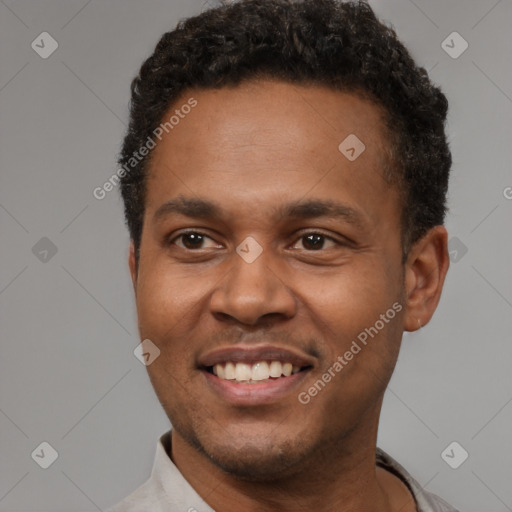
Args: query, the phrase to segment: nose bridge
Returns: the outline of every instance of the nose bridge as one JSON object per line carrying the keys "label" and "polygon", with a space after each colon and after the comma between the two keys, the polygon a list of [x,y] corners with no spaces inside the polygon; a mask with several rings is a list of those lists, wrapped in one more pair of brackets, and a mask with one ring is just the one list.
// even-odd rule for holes
{"label": "nose bridge", "polygon": [[271,269],[272,263],[272,256],[268,248],[266,251],[253,260],[247,259],[239,253],[237,257],[234,257],[233,267],[234,271],[231,286],[240,287],[240,290],[256,297],[260,296],[268,299],[277,284],[276,279],[280,285],[284,285],[277,278],[275,272]]}
{"label": "nose bridge", "polygon": [[[295,302],[290,290],[272,267],[271,254],[270,250],[261,252],[255,259],[244,257],[244,253],[233,253],[230,263],[230,269],[213,294],[211,300],[211,306],[212,312],[228,315],[243,323],[254,324],[263,316],[271,314],[280,314],[288,317],[293,316],[295,308]],[[247,248],[241,244],[241,249]]]}

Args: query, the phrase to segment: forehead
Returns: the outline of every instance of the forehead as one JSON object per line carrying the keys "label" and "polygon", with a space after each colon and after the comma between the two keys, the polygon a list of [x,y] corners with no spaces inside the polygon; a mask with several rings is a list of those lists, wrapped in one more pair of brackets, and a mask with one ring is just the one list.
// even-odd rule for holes
{"label": "forehead", "polygon": [[[356,94],[338,91],[322,86],[300,86],[284,82],[261,81],[244,83],[238,86],[185,91],[164,116],[164,122],[174,115],[173,123],[154,148],[149,168],[146,208],[154,211],[161,203],[179,195],[206,197],[212,195],[234,204],[238,200],[260,205],[265,199],[276,201],[287,196],[291,202],[312,193],[328,196],[335,190],[356,197],[369,205],[388,188],[383,176],[389,152],[382,108]],[[190,103],[191,97],[197,104],[191,109],[182,107]]]}
{"label": "forehead", "polygon": [[[241,143],[250,142],[252,147],[264,143],[269,152],[276,147],[288,149],[290,159],[296,143],[300,141],[300,148],[311,150],[317,148],[323,151],[337,150],[342,137],[353,134],[369,142],[375,150],[380,149],[385,151],[386,130],[384,120],[384,109],[358,94],[339,91],[320,85],[298,85],[285,82],[260,80],[244,82],[240,85],[211,89],[188,89],[173,104],[163,122],[173,117],[173,123],[178,122],[163,134],[165,139],[173,139],[176,144],[192,146],[201,138],[202,149],[206,150],[217,144],[217,149],[244,148]],[[186,106],[192,97],[198,103],[192,110]],[[174,114],[183,110],[190,113],[181,114],[180,119]],[[160,148],[153,152],[157,155],[166,144],[159,144]]]}

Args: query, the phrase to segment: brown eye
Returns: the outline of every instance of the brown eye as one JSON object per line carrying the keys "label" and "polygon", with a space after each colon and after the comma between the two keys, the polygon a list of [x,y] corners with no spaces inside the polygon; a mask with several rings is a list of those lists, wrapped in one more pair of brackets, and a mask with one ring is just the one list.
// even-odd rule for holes
{"label": "brown eye", "polygon": [[188,233],[180,236],[181,239],[184,246],[188,249],[193,249],[200,248],[204,241],[204,236],[198,233]]}
{"label": "brown eye", "polygon": [[302,237],[302,243],[303,247],[309,250],[318,250],[323,248],[325,241],[325,236],[318,234],[310,234]]}
{"label": "brown eye", "polygon": [[170,241],[171,245],[175,244],[179,247],[189,250],[193,250],[209,248],[213,247],[217,248],[219,246],[213,239],[206,235],[199,232],[191,231],[184,233],[180,234]]}
{"label": "brown eye", "polygon": [[317,251],[339,245],[334,239],[328,236],[321,233],[316,233],[314,232],[303,235],[297,240],[295,249],[304,249],[308,251]]}

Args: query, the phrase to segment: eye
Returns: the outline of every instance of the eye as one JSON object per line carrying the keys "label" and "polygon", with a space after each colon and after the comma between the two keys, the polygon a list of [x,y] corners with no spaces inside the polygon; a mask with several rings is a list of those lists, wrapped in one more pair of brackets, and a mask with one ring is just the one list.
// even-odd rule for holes
{"label": "eye", "polygon": [[[311,232],[301,236],[293,247],[295,249],[297,244],[301,243],[302,247],[298,247],[299,249],[303,248],[309,251],[315,251],[340,245],[337,241],[330,237],[324,234],[315,232]],[[327,242],[328,247],[325,246]]]}
{"label": "eye", "polygon": [[171,245],[174,244],[181,248],[189,250],[200,249],[204,249],[214,247],[219,247],[219,245],[210,237],[202,233],[194,231],[190,231],[179,235],[174,238],[169,242]]}

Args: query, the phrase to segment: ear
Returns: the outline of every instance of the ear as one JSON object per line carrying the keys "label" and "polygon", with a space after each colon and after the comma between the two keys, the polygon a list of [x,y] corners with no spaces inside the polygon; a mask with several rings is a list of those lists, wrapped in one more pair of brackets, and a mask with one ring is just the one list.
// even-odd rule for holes
{"label": "ear", "polygon": [[135,249],[133,239],[130,244],[129,251],[129,258],[128,260],[130,273],[135,294],[136,294],[137,274],[138,268],[137,270],[137,265],[135,253]]}
{"label": "ear", "polygon": [[428,231],[419,241],[414,244],[410,250],[405,267],[405,306],[404,327],[405,331],[415,331],[429,322],[439,302],[446,274],[449,267],[449,258],[446,229],[442,226],[436,226]]}

